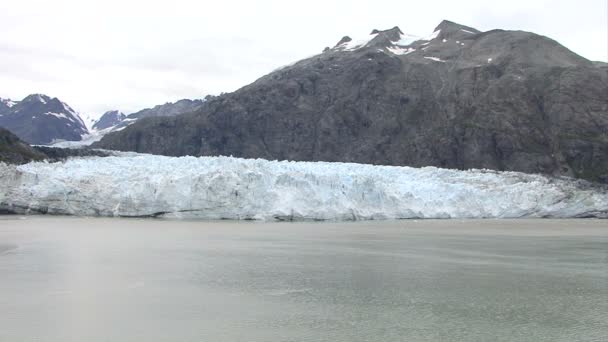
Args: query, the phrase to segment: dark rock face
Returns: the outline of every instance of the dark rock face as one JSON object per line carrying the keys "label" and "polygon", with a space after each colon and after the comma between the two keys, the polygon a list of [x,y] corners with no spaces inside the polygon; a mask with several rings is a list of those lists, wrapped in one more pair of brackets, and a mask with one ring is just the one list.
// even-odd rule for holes
{"label": "dark rock face", "polygon": [[112,110],[114,111],[109,111],[103,114],[100,119],[96,121],[92,128],[96,130],[100,130],[115,126],[122,122],[126,117],[123,113],[116,110]]}
{"label": "dark rock face", "polygon": [[113,155],[111,152],[85,148],[78,149],[66,148],[61,148],[45,146],[35,146],[34,149],[39,152],[44,154],[47,161],[52,162],[64,161],[72,157],[89,157],[93,156],[100,157],[105,157]]}
{"label": "dark rock face", "polygon": [[148,108],[129,115],[128,116],[129,119],[136,119],[148,117],[162,117],[173,116],[194,111],[200,108],[204,101],[202,100],[197,100],[183,99],[173,103],[167,103],[162,105],[158,105],[152,108]]}
{"label": "dark rock face", "polygon": [[207,101],[197,112],[173,117],[160,117],[141,120],[120,132],[109,134],[96,145],[103,148],[177,156],[184,155],[231,155],[240,157],[310,161],[333,161],[416,166],[434,166],[459,169],[482,168],[572,176],[594,181],[608,181],[608,69],[582,58],[551,39],[528,32],[496,30],[485,32],[444,20],[427,40],[407,41],[398,28],[376,32],[365,45],[356,46],[348,39],[321,54],[276,71],[237,91]]}
{"label": "dark rock face", "polygon": [[37,94],[27,96],[22,101],[16,102],[11,102],[9,107],[5,101],[0,106],[0,127],[3,127],[11,131],[21,139],[32,144],[48,144],[56,140],[66,140],[77,141],[82,139],[82,135],[87,133],[88,131],[84,123],[77,113],[70,107],[56,98],[51,98],[45,95]]}
{"label": "dark rock face", "polygon": [[32,161],[41,160],[46,157],[44,154],[34,149],[26,143],[22,142],[16,135],[5,129],[0,127],[0,162],[12,164],[23,164]]}

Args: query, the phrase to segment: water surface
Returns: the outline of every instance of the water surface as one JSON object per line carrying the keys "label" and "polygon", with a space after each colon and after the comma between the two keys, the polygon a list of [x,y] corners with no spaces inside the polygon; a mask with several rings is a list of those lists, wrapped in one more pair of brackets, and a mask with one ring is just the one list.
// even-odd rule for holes
{"label": "water surface", "polygon": [[608,336],[608,220],[559,220],[415,221],[343,223],[264,223],[183,221],[6,216],[0,219],[0,341],[350,341],[605,341]]}

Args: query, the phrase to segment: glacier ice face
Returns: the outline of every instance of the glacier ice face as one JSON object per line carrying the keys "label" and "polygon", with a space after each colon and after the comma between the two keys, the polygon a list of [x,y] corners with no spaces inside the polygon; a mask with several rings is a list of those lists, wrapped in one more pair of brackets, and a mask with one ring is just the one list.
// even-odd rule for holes
{"label": "glacier ice face", "polygon": [[416,168],[339,163],[250,160],[226,157],[169,157],[131,154],[126,156],[81,158],[59,163],[37,162],[19,166],[0,164],[0,209],[21,213],[36,212],[90,216],[147,216],[201,218],[207,219],[320,220],[397,219],[412,218],[506,218],[529,217],[608,217],[608,190],[579,181],[518,173],[477,170],[461,171],[430,167]]}

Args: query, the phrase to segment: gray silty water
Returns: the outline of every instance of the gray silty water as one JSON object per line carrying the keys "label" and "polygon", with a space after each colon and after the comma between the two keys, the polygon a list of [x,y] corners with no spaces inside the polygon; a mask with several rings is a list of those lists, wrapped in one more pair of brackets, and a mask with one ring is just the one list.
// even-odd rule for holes
{"label": "gray silty water", "polygon": [[0,254],[0,341],[379,341],[602,341],[608,334],[608,221],[592,220],[414,221],[350,223],[257,223],[31,217],[24,219],[8,217],[0,221],[0,246],[13,246]]}

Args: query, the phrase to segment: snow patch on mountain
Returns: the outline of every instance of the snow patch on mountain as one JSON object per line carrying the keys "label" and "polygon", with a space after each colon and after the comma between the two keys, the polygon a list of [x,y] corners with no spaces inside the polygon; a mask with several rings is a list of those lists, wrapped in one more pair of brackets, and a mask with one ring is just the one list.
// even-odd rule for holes
{"label": "snow patch on mountain", "polygon": [[375,33],[374,34],[370,34],[365,36],[358,36],[354,38],[350,38],[350,40],[338,45],[336,48],[340,50],[347,51],[354,51],[365,46],[379,34]]}
{"label": "snow patch on mountain", "polygon": [[438,37],[441,32],[441,30],[436,30],[430,35],[424,38],[420,39],[422,41],[429,41],[433,40]]}
{"label": "snow patch on mountain", "polygon": [[423,58],[438,62],[446,63],[446,61],[444,60],[439,59],[441,58],[435,57],[425,57]]}
{"label": "snow patch on mountain", "polygon": [[47,104],[49,98],[45,95],[41,94],[35,94],[33,99],[44,104]]}
{"label": "snow patch on mountain", "polygon": [[0,102],[1,102],[8,107],[11,108],[18,103],[9,99],[4,99],[0,98]]}
{"label": "snow patch on mountain", "polygon": [[531,217],[608,217],[608,190],[579,181],[518,173],[477,170],[461,171],[430,167],[418,168],[318,162],[297,162],[237,159],[229,157],[168,157],[130,154],[125,157],[87,158],[73,159],[60,163],[37,162],[19,166],[0,164],[0,208],[20,213],[37,212],[73,215],[183,217],[210,219],[315,220],[403,219],[408,218],[508,218]]}
{"label": "snow patch on mountain", "polygon": [[416,51],[416,49],[412,48],[394,47],[388,47],[387,50],[392,53],[396,55],[406,55],[408,54]]}
{"label": "snow patch on mountain", "polygon": [[420,40],[420,37],[409,34],[400,34],[400,39],[394,42],[395,45],[400,46],[408,46],[412,44],[414,42]]}
{"label": "snow patch on mountain", "polygon": [[65,114],[61,113],[46,112],[46,113],[43,114],[45,115],[49,115],[54,116],[61,119],[69,119]]}

